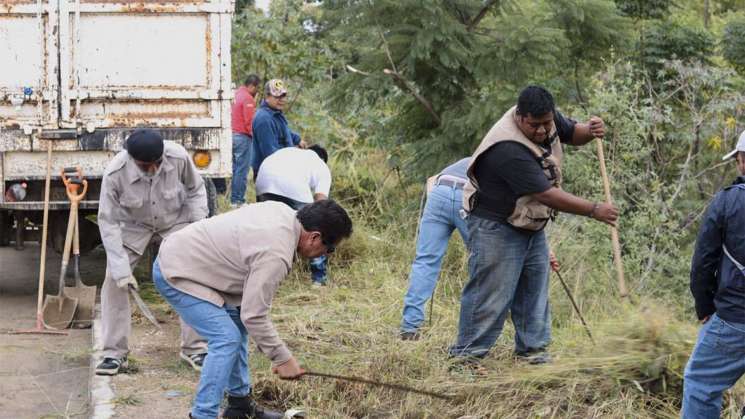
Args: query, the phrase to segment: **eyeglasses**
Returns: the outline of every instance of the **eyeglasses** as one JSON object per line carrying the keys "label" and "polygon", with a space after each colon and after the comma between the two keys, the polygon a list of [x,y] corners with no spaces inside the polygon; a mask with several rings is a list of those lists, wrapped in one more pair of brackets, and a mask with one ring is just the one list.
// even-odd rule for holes
{"label": "eyeglasses", "polygon": [[285,99],[287,95],[287,93],[284,93],[280,95],[270,95],[270,96],[280,99]]}
{"label": "eyeglasses", "polygon": [[334,253],[335,249],[335,245],[327,242],[323,237],[321,239],[322,243],[326,248],[326,254],[329,254]]}

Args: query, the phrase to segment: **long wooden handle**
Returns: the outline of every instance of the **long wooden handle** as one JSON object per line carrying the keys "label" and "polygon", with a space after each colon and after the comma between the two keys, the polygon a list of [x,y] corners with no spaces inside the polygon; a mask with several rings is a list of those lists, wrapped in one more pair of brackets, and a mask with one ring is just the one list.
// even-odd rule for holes
{"label": "long wooden handle", "polygon": [[46,257],[48,222],[49,204],[50,199],[51,177],[52,151],[52,145],[51,141],[47,141],[47,166],[44,197],[43,217],[42,236],[40,262],[37,307],[37,322],[36,326],[38,330],[42,330],[42,311],[43,307],[44,287]]}
{"label": "long wooden handle", "polygon": [[[612,245],[618,280],[618,285],[621,298],[627,297],[628,293],[625,281],[619,236],[617,228],[615,226],[611,226],[611,235]],[[602,139],[598,137],[596,139],[598,159],[599,159],[602,179],[607,203],[612,204],[612,199],[609,179],[608,176],[605,161]]]}

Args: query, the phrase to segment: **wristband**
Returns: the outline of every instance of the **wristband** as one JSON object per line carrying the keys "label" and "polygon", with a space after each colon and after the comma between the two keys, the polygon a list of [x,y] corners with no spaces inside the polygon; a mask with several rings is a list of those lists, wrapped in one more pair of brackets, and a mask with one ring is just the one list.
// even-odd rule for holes
{"label": "wristband", "polygon": [[592,209],[588,215],[589,218],[594,218],[595,211],[596,211],[599,206],[599,203],[595,202],[593,205]]}

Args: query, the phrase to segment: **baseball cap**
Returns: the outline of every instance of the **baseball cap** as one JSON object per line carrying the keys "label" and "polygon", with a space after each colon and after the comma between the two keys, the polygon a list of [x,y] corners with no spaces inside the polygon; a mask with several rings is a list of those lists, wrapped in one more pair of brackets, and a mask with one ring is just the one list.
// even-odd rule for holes
{"label": "baseball cap", "polygon": [[288,93],[284,83],[281,79],[270,79],[265,85],[265,94],[277,97]]}
{"label": "baseball cap", "polygon": [[737,153],[738,152],[745,152],[745,131],[743,131],[740,135],[740,136],[735,149],[723,157],[722,160],[726,160],[734,157]]}

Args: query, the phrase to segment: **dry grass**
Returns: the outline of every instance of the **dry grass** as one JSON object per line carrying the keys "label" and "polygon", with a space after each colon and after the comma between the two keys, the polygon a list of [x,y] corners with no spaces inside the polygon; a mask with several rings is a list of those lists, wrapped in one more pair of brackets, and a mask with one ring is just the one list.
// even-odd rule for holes
{"label": "dry grass", "polygon": [[[640,298],[621,304],[615,293],[611,261],[591,259],[588,254],[593,242],[582,241],[577,220],[568,220],[551,230],[552,246],[564,263],[564,277],[569,281],[598,342],[595,347],[589,342],[561,287],[552,280],[551,295],[553,322],[552,365],[527,366],[512,359],[513,333],[509,322],[490,355],[484,361],[482,370],[475,371],[454,366],[447,356],[447,349],[456,336],[460,291],[466,278],[467,254],[458,235],[453,236],[436,292],[433,320],[424,327],[422,340],[402,343],[397,336],[410,263],[413,257],[419,188],[380,184],[373,193],[361,186],[369,179],[384,179],[384,163],[372,167],[369,158],[365,166],[337,166],[334,173],[341,173],[337,198],[347,203],[355,223],[355,236],[339,248],[331,260],[329,286],[319,289],[311,288],[307,263],[299,262],[279,289],[271,316],[281,335],[306,369],[400,384],[453,396],[449,401],[362,384],[312,377],[282,382],[271,374],[269,361],[252,348],[250,362],[255,393],[265,405],[281,408],[301,407],[315,418],[677,418],[682,390],[682,371],[696,336],[696,325],[686,317],[684,303]],[[153,372],[162,382],[152,389],[182,388],[191,381],[195,388],[197,379],[177,365],[175,342],[172,353],[156,362],[148,361],[147,341],[138,355],[147,369],[161,369]],[[738,407],[732,394],[742,394],[742,386],[726,397],[725,417],[735,418]],[[161,316],[175,319],[167,304],[155,304]],[[227,211],[227,202],[221,197],[220,208]],[[148,298],[155,303],[159,297],[151,292]]]}

